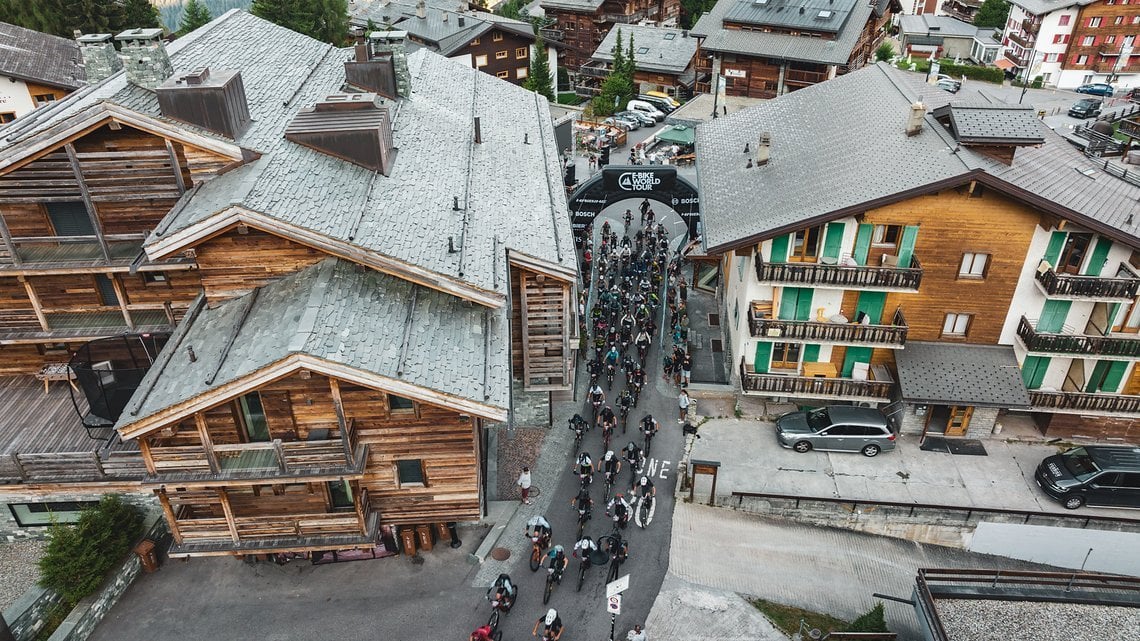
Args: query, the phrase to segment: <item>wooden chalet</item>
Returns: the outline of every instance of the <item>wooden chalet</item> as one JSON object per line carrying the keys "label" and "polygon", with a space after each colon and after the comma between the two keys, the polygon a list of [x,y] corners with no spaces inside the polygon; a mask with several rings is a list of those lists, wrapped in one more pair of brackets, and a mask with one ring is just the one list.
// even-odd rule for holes
{"label": "wooden chalet", "polygon": [[[152,65],[128,68],[6,133],[0,170],[5,245],[11,258],[13,302],[24,292],[36,328],[11,328],[23,341],[0,348],[20,354],[25,364],[8,372],[30,402],[28,379],[46,363],[67,363],[66,355],[43,354],[41,344],[163,331],[160,347],[139,367],[122,354],[72,358],[79,392],[115,378],[132,380],[130,389],[77,396],[95,409],[117,407],[107,443],[88,447],[81,470],[62,475],[63,451],[85,431],[77,415],[56,412],[42,432],[72,434],[41,453],[35,439],[14,438],[0,500],[96,496],[104,485],[158,503],[174,535],[176,556],[364,548],[375,546],[381,527],[477,520],[485,504],[486,432],[512,420],[512,399],[544,402],[572,381],[576,266],[563,191],[557,181],[557,149],[547,107],[528,92],[425,50],[407,56],[397,31],[352,50],[336,49],[236,10],[165,48],[133,31],[120,36],[133,46],[152,46]],[[114,310],[118,322],[65,328],[52,322],[63,312],[102,318]],[[55,202],[74,202],[70,228],[55,227]],[[102,298],[91,271],[107,275],[116,299]],[[308,62],[285,74],[279,62],[286,58]],[[0,436],[25,430],[0,418]],[[512,172],[503,172],[501,157],[519,160]],[[53,290],[38,287],[41,276],[54,277]],[[66,394],[63,383],[53,383],[48,395]],[[454,102],[456,90],[475,100]]]}
{"label": "wooden chalet", "polygon": [[542,0],[539,4],[552,24],[542,30],[542,35],[549,41],[560,43],[562,47],[561,61],[572,75],[577,73],[590,59],[595,50],[615,27],[629,25],[655,25],[665,27],[678,27],[680,18],[681,4],[679,0]]}
{"label": "wooden chalet", "polygon": [[49,104],[84,86],[86,75],[78,44],[74,41],[0,21],[0,125],[11,122],[41,106]]}

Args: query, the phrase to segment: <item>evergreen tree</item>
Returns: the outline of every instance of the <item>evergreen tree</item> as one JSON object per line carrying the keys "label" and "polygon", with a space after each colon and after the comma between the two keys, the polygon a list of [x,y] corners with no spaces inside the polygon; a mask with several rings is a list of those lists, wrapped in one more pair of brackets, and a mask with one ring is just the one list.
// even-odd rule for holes
{"label": "evergreen tree", "polygon": [[184,7],[184,11],[179,26],[178,35],[184,35],[208,23],[213,18],[207,8],[197,0],[189,0]]}
{"label": "evergreen tree", "polygon": [[254,0],[251,9],[252,14],[279,25],[299,32],[306,33],[309,25],[306,25],[305,4],[303,0]]}
{"label": "evergreen tree", "polygon": [[851,623],[846,632],[851,632],[874,633],[874,632],[885,633],[889,631],[885,622],[884,611],[884,605],[880,600],[874,607],[859,617]]}
{"label": "evergreen tree", "polygon": [[987,27],[1000,28],[1004,26],[1008,18],[1010,11],[1010,4],[1005,0],[985,0],[974,17],[973,24],[977,27]]}
{"label": "evergreen tree", "polygon": [[62,36],[71,37],[72,33],[64,33],[63,7],[60,0],[0,0],[0,21],[43,32]]}
{"label": "evergreen tree", "polygon": [[343,45],[349,35],[349,24],[347,0],[315,0],[310,3],[312,15],[311,20],[312,27],[310,31],[304,32],[316,39],[336,45]]}
{"label": "evergreen tree", "polygon": [[547,55],[546,46],[542,35],[538,32],[536,39],[527,77],[522,86],[526,89],[540,93],[550,101],[555,101],[554,90],[552,84],[552,76]]}
{"label": "evergreen tree", "polygon": [[681,24],[682,28],[687,29],[693,26],[702,14],[706,13],[712,9],[716,4],[716,0],[681,0]]}
{"label": "evergreen tree", "polygon": [[605,117],[623,110],[631,97],[633,87],[629,71],[630,63],[627,59],[622,46],[622,34],[619,26],[615,45],[612,50],[613,56],[610,73],[603,81],[599,95],[592,100],[593,111],[596,117]]}
{"label": "evergreen tree", "polygon": [[122,23],[119,31],[136,28],[161,28],[158,9],[147,0],[122,0]]}

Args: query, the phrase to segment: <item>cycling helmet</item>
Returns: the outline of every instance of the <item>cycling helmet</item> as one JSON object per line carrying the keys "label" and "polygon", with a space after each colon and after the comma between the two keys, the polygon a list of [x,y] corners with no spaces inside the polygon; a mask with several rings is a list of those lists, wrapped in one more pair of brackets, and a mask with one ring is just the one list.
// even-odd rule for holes
{"label": "cycling helmet", "polygon": [[617,493],[616,493],[614,498],[618,500],[622,500],[625,498],[624,497],[623,493],[619,492]]}
{"label": "cycling helmet", "polygon": [[558,616],[556,611],[554,608],[550,608],[546,614],[544,622],[546,626],[552,625]]}
{"label": "cycling helmet", "polygon": [[591,459],[590,455],[586,452],[582,452],[578,458],[578,463],[582,465],[588,464]]}
{"label": "cycling helmet", "polygon": [[614,451],[610,450],[606,452],[604,456],[604,460],[607,462],[611,461],[614,457]]}
{"label": "cycling helmet", "polygon": [[642,476],[639,481],[639,485],[643,486],[647,486],[649,481],[648,477],[646,476]]}
{"label": "cycling helmet", "polygon": [[552,552],[556,555],[564,555],[564,548],[561,544],[557,544],[552,548]]}

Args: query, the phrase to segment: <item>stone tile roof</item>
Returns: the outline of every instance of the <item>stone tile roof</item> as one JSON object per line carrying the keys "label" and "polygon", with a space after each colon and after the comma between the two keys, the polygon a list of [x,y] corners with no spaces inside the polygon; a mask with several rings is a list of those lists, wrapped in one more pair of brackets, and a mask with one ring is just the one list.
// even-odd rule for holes
{"label": "stone tile roof", "polygon": [[1029,399],[1013,348],[1009,346],[959,344],[936,342],[908,341],[905,349],[896,352],[896,361],[903,400],[915,403],[959,404],[1008,408],[1022,408],[1030,406]]}
{"label": "stone tile roof", "polygon": [[351,24],[363,27],[371,20],[376,25],[392,24],[392,28],[406,31],[414,37],[430,43],[441,55],[449,56],[486,32],[496,27],[534,40],[534,31],[529,23],[481,11],[463,10],[461,3],[447,0],[435,0],[425,5],[425,18],[416,17],[416,2],[390,2],[383,4],[376,0],[355,4],[351,10]]}
{"label": "stone tile roof", "polygon": [[613,59],[612,51],[617,42],[618,33],[620,29],[624,53],[632,34],[635,51],[634,56],[637,68],[644,71],[677,74],[684,72],[691,64],[695,55],[698,43],[696,38],[687,37],[687,32],[680,29],[634,25],[618,25],[611,30],[590,58],[611,63]]}
{"label": "stone tile roof", "polygon": [[815,31],[831,33],[838,32],[852,11],[859,0],[739,0],[730,5],[725,14],[725,20],[735,23],[755,25],[776,26],[788,29]]}
{"label": "stone tile roof", "polygon": [[903,34],[924,36],[928,34],[932,37],[938,36],[961,37],[973,38],[980,29],[973,25],[948,16],[938,16],[931,14],[917,14],[913,15],[904,15],[899,18],[899,29]]}
{"label": "stone tile roof", "polygon": [[69,89],[77,89],[85,84],[86,78],[78,45],[75,41],[47,34],[6,23],[0,22],[0,75],[15,77],[24,80]]}
{"label": "stone tile roof", "polygon": [[[879,64],[800,90],[700,125],[697,132],[698,177],[707,250],[722,250],[853,211],[870,203],[928,189],[933,185],[962,183],[972,179],[987,179],[1011,193],[1113,236],[1140,246],[1140,188],[1103,171],[1101,163],[1088,158],[1038,121],[1034,123],[1044,144],[1018,148],[1012,167],[958,145],[950,132],[928,113],[921,133],[907,137],[904,132],[909,107],[916,99],[935,109],[976,94],[968,83],[957,96],[923,83],[920,77]],[[771,133],[771,161],[763,167],[746,168],[745,141],[754,150],[761,131]]]}
{"label": "stone tile roof", "polygon": [[568,10],[593,13],[602,5],[604,0],[540,0],[539,6],[543,9],[564,10]]}
{"label": "stone tile roof", "polygon": [[1097,2],[1099,0],[1010,0],[1011,4],[1018,6],[1033,15],[1043,15],[1061,9],[1081,7]]}
{"label": "stone tile roof", "polygon": [[[218,387],[242,379],[293,354],[302,354],[378,377],[466,399],[483,406],[504,411],[509,407],[509,335],[505,310],[487,308],[331,257],[247,295],[201,311],[173,337],[165,352],[170,357],[149,371],[116,427],[124,427]],[[187,348],[192,348],[196,358],[192,362]]]}

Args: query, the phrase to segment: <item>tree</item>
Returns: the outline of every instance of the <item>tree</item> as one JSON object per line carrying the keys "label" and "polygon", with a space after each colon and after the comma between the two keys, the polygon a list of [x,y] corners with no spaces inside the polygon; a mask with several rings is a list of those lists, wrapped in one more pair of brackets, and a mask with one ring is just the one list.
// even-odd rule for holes
{"label": "tree", "polygon": [[138,28],[161,28],[158,9],[147,0],[123,0],[122,6],[123,20],[121,26],[123,30]]}
{"label": "tree", "polygon": [[884,604],[880,601],[871,609],[859,617],[848,626],[846,632],[887,632],[889,631],[885,622],[884,613]]}
{"label": "tree", "polygon": [[623,51],[621,30],[619,26],[615,45],[612,50],[613,57],[610,73],[603,81],[599,95],[592,100],[593,110],[596,117],[604,117],[623,110],[632,92],[632,83],[627,74],[628,65]]}
{"label": "tree", "polygon": [[716,0],[681,0],[681,26],[685,29],[689,29],[694,25],[701,15],[711,10],[716,5]]}
{"label": "tree", "polygon": [[526,89],[540,93],[550,101],[554,101],[555,97],[545,43],[541,33],[537,33],[534,47],[534,53],[531,59],[527,77],[523,84]]}
{"label": "tree", "polygon": [[197,0],[189,0],[184,7],[184,11],[181,20],[179,24],[178,35],[184,35],[208,23],[212,18],[209,10]]}
{"label": "tree", "polygon": [[347,0],[254,0],[251,11],[254,15],[289,29],[332,44],[342,44],[347,37],[349,30]]}
{"label": "tree", "polygon": [[307,29],[306,20],[306,13],[303,0],[254,0],[250,10],[252,14],[271,22],[298,32],[305,33]]}
{"label": "tree", "polygon": [[140,509],[124,502],[116,495],[105,495],[97,506],[83,511],[75,525],[53,524],[47,549],[38,564],[41,576],[39,583],[43,587],[57,592],[69,608],[81,599],[99,588],[107,571],[122,560],[143,531],[143,516]]}
{"label": "tree", "polygon": [[1004,26],[1008,18],[1010,11],[1010,4],[1005,0],[985,0],[974,17],[973,24],[977,27],[983,27],[1000,28]]}
{"label": "tree", "polygon": [[875,51],[875,59],[878,61],[887,61],[894,56],[894,48],[892,44],[889,40],[884,40],[877,48]]}

